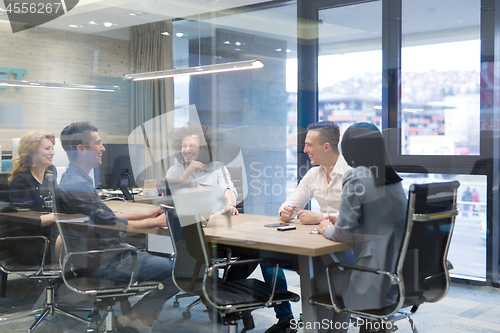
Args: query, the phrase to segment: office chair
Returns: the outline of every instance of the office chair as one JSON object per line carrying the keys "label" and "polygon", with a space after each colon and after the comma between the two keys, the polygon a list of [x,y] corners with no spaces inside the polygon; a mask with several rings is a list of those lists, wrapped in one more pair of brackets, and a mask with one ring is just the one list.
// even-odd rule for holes
{"label": "office chair", "polygon": [[[236,208],[240,214],[244,214],[244,205],[243,196],[244,190],[243,171],[243,167],[240,165],[233,165],[231,166],[226,166],[227,169],[231,177],[231,179],[238,193],[238,197],[236,203]],[[198,298],[186,306],[186,310],[182,314],[183,318],[187,319],[191,318],[191,309],[202,302],[202,298],[195,293],[180,293],[174,296],[173,307],[177,308],[180,306],[179,299],[183,298],[194,297]],[[228,252],[226,258],[221,258],[215,259],[219,264],[227,260],[230,260],[232,256],[229,247]]]}
{"label": "office chair", "polygon": [[[61,280],[61,270],[59,264],[46,264],[46,254],[48,250],[49,243],[47,237],[43,236],[18,236],[16,237],[0,237],[0,270],[5,273],[22,275],[28,278],[43,281],[47,284],[45,289],[46,297],[46,301],[44,305],[37,309],[22,312],[14,314],[8,316],[0,317],[0,323],[18,319],[33,315],[35,320],[27,332],[32,332],[48,315],[52,315],[58,314],[90,326],[90,317],[93,311],[93,308],[67,307],[59,307],[56,302],[54,293]],[[39,256],[33,256],[40,261],[35,264],[23,263],[10,249],[14,248],[14,244],[26,246],[29,243]],[[69,312],[69,311],[76,312],[84,311],[89,313],[89,318],[83,318]]]}
{"label": "office chair", "polygon": [[[66,232],[68,227],[76,227],[70,224],[75,223],[78,228],[83,231],[82,235],[92,236],[93,232],[86,233],[89,228],[98,228],[99,226],[93,225],[90,217],[83,216],[83,219],[88,218],[87,224],[80,222],[72,222],[73,219],[82,219],[82,214],[59,214],[59,192],[54,190],[52,181],[49,181],[51,193],[57,193],[53,197],[53,202],[52,207],[55,217],[55,221],[62,240],[63,253],[61,267],[63,272],[62,276],[64,284],[72,291],[76,293],[86,295],[94,299],[94,304],[96,309],[103,309],[107,312],[102,318],[97,320],[96,329],[88,329],[87,332],[95,332],[96,330],[106,332],[115,332],[114,323],[114,312],[113,307],[116,302],[120,302],[127,301],[129,297],[144,294],[155,289],[163,289],[163,284],[157,281],[151,281],[139,282],[134,279],[137,253],[137,249],[131,246],[128,248],[116,248],[98,249],[86,251],[78,251],[73,248],[71,238],[68,237]],[[100,257],[112,254],[117,255],[128,252],[132,254],[133,258],[130,269],[130,280],[126,283],[122,283],[109,279],[97,279],[90,276],[94,267],[91,263],[88,267],[83,267],[74,265],[75,262],[81,262],[82,258],[90,261],[94,263],[93,260],[99,261]]]}
{"label": "office chair", "polygon": [[[254,262],[271,261],[267,259],[244,260],[215,263],[210,260],[209,250],[201,224],[194,216],[177,216],[175,209],[163,207],[166,211],[169,230],[176,254],[176,258],[172,277],[175,284],[181,291],[200,294],[211,309],[215,310],[223,323],[228,325],[228,333],[237,333],[237,320],[243,319],[244,328],[242,332],[253,329],[254,327],[251,311],[259,308],[270,307],[285,301],[299,301],[299,296],[286,290],[276,288],[276,273],[272,285],[255,279],[249,279],[226,281],[218,277],[219,269],[224,269],[233,265],[242,265]],[[208,312],[212,316],[216,313]]]}
{"label": "office chair", "polygon": [[[418,332],[410,316],[414,314],[420,305],[426,302],[436,302],[445,297],[449,289],[450,279],[448,270],[453,266],[446,260],[456,217],[458,213],[456,205],[457,197],[457,190],[461,183],[457,181],[443,183],[415,184],[410,186],[407,209],[406,228],[394,272],[389,272],[360,266],[337,263],[330,264],[327,270],[327,274],[330,293],[312,296],[309,300],[310,304],[329,308],[342,313],[349,313],[364,320],[359,332],[369,332],[370,328],[378,328],[382,331],[393,332],[395,327],[394,322],[407,317],[414,333]],[[389,287],[379,296],[389,300],[386,307],[380,309],[358,310],[350,310],[345,307],[342,298],[336,295],[334,286],[329,277],[333,269],[339,268],[357,270],[371,274],[386,275]],[[390,298],[388,290],[393,293]]]}

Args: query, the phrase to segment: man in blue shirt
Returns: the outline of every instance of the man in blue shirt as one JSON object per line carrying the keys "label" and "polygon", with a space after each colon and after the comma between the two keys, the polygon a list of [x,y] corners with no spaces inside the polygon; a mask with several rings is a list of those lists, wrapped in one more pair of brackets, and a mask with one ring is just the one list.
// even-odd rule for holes
{"label": "man in blue shirt", "polygon": [[[77,122],[65,127],[61,133],[61,143],[67,154],[70,161],[68,169],[62,177],[57,195],[60,212],[67,213],[77,213],[89,216],[89,225],[66,224],[64,233],[66,244],[71,252],[116,248],[130,248],[122,239],[128,232],[133,232],[140,229],[166,226],[166,218],[160,208],[154,209],[147,213],[123,214],[115,214],[101,201],[94,188],[92,180],[88,175],[91,170],[102,163],[102,156],[105,150],[95,126],[88,122]],[[134,328],[140,332],[151,332],[151,327],[166,301],[178,292],[171,278],[173,263],[171,259],[153,255],[147,252],[137,252],[137,259],[134,279],[138,281],[154,280],[163,282],[164,288],[160,290],[155,290],[150,292],[134,305],[130,311],[117,319],[117,325]],[[99,279],[111,279],[117,281],[130,281],[130,269],[133,257],[129,252],[119,252],[119,254],[108,252],[82,256],[72,262],[76,269],[83,274]]]}

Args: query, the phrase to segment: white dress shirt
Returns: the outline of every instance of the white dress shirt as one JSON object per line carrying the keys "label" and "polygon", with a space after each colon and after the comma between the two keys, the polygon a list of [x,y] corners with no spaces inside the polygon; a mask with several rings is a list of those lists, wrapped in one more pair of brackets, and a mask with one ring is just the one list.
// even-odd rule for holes
{"label": "white dress shirt", "polygon": [[336,164],[330,174],[331,180],[328,184],[325,167],[320,166],[311,168],[302,179],[293,193],[280,207],[279,214],[286,206],[296,206],[301,210],[314,196],[319,204],[321,213],[333,215],[338,214],[342,191],[342,179],[346,171],[352,169],[346,162],[342,155],[339,155]]}
{"label": "white dress shirt", "polygon": [[[231,177],[227,169],[222,162],[214,161],[204,166],[202,170],[197,171],[189,176],[189,180],[193,180],[200,184],[204,184],[218,186],[223,194],[228,188],[233,191],[235,195],[235,201],[238,197],[238,193],[231,179]],[[184,163],[177,163],[177,164],[169,168],[166,174],[166,179],[180,179],[184,173],[188,166]],[[222,210],[225,206],[224,204],[221,208]]]}

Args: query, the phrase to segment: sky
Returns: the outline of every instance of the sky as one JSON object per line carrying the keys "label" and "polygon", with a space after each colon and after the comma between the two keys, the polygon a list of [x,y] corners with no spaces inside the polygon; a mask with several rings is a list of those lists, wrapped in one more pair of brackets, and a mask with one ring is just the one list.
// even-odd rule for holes
{"label": "sky", "polygon": [[[473,71],[479,72],[480,68],[480,40],[425,45],[421,46],[406,47],[402,49],[402,70],[406,72],[427,72],[431,70],[442,71],[454,70]],[[325,87],[347,79],[353,76],[362,74],[368,72],[381,72],[382,62],[382,51],[368,51],[364,52],[319,56],[319,73],[318,82],[320,91]],[[287,60],[287,92],[297,92],[297,58]]]}

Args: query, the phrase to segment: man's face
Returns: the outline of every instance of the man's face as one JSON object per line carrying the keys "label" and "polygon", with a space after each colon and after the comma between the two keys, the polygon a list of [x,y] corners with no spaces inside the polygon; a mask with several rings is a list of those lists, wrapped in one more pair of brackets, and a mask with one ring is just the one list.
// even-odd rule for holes
{"label": "man's face", "polygon": [[200,154],[200,139],[198,136],[194,135],[183,137],[181,151],[183,157],[186,164],[188,164],[192,161],[198,159]]}
{"label": "man's face", "polygon": [[325,149],[324,145],[321,145],[318,140],[319,132],[315,130],[309,130],[306,136],[304,150],[303,150],[309,157],[312,165],[320,165],[324,163],[325,155]]}
{"label": "man's face", "polygon": [[105,150],[100,137],[97,132],[92,131],[88,134],[90,134],[90,138],[88,146],[84,145],[85,157],[86,161],[92,166],[92,168],[102,164],[102,155]]}

